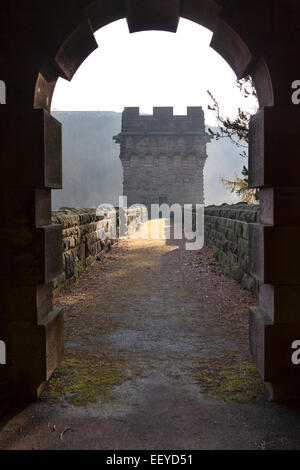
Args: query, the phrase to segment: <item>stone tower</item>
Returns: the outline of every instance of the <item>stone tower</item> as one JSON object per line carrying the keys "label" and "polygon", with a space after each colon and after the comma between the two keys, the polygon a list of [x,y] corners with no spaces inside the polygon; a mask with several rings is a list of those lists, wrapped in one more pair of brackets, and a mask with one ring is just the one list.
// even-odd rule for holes
{"label": "stone tower", "polygon": [[173,115],[173,107],[159,107],[153,108],[153,115],[140,115],[139,108],[135,107],[124,108],[122,119],[122,132],[113,139],[121,146],[120,155],[124,173],[123,194],[128,197],[128,206],[137,203],[146,205],[149,211],[151,204],[159,204],[166,203],[170,205],[175,203],[184,204],[204,204],[203,172],[204,166],[207,157],[206,145],[211,139],[205,132],[204,114],[201,107],[187,107],[187,116]]}

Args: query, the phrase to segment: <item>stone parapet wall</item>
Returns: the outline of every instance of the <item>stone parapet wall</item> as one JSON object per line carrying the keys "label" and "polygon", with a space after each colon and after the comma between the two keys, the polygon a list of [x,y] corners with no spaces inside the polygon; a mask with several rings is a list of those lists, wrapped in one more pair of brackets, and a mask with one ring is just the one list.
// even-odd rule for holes
{"label": "stone parapet wall", "polygon": [[[111,246],[119,236],[119,211],[108,213],[101,217],[96,215],[96,209],[64,208],[57,211],[52,212],[52,224],[61,224],[63,244],[62,250],[63,262],[63,272],[53,282],[54,292],[58,293],[62,287],[67,285],[77,279],[80,273],[96,260],[100,260],[105,253],[110,250]],[[225,273],[231,276],[241,283],[246,289],[256,292],[257,288],[255,280],[248,272],[249,255],[248,232],[248,224],[258,222],[259,214],[259,206],[240,203],[235,205],[210,206],[205,208],[205,244],[215,250],[215,257],[221,265]],[[108,219],[116,216],[117,233],[113,238],[107,234],[107,240],[99,240],[96,230],[100,227],[105,231],[108,225]],[[127,214],[127,223],[131,223],[139,215],[135,211]]]}
{"label": "stone parapet wall", "polygon": [[248,270],[249,262],[248,224],[258,222],[259,216],[259,206],[241,203],[234,205],[210,206],[205,208],[205,244],[215,250],[215,256],[217,260],[221,265],[225,273],[231,276],[238,281],[247,289],[257,294],[258,285],[254,278],[250,275]]}
{"label": "stone parapet wall", "polygon": [[[102,216],[96,216],[96,209],[66,208],[62,208],[59,210],[52,212],[52,223],[62,225],[62,236],[63,244],[62,248],[63,264],[63,272],[53,282],[54,294],[58,294],[61,288],[76,280],[81,272],[96,260],[100,260],[103,255],[111,249],[111,245],[119,238],[119,211],[108,211]],[[113,237],[108,231],[109,224],[108,221],[116,217],[116,233]],[[107,232],[105,240],[99,240],[97,233],[97,228],[103,232]],[[139,215],[138,214],[127,214],[127,220],[128,224]]]}
{"label": "stone parapet wall", "polygon": [[153,115],[146,115],[140,114],[140,109],[137,107],[125,107],[122,120],[122,128],[123,132],[135,133],[154,132],[160,133],[171,132],[189,132],[193,131],[197,133],[204,132],[204,113],[202,107],[187,107],[187,115],[174,115],[173,107],[153,107]]}

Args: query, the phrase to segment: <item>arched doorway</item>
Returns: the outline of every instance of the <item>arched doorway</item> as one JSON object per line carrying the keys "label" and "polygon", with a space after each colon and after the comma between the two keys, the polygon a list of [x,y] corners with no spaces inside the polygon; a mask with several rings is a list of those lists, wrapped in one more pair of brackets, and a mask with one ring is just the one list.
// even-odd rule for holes
{"label": "arched doorway", "polygon": [[[294,170],[295,158],[291,139],[297,136],[298,109],[291,103],[291,85],[300,70],[298,64],[288,60],[299,48],[299,41],[293,33],[295,26],[293,2],[286,2],[284,12],[280,1],[276,6],[266,1],[253,6],[252,2],[225,2],[206,0],[200,2],[173,0],[139,2],[134,0],[112,2],[107,1],[81,2],[82,7],[66,4],[53,6],[46,16],[44,11],[19,13],[20,23],[33,26],[31,37],[21,28],[14,41],[8,42],[4,56],[8,65],[2,77],[7,85],[7,100],[1,111],[5,154],[12,158],[3,160],[2,172],[7,176],[3,184],[3,205],[7,223],[3,236],[10,239],[4,258],[2,269],[2,335],[7,347],[8,364],[0,370],[2,383],[6,385],[6,389],[23,397],[35,398],[56,367],[62,350],[62,316],[52,309],[51,280],[61,271],[60,248],[61,241],[58,227],[50,225],[51,189],[61,187],[61,128],[48,113],[54,88],[58,75],[70,80],[80,64],[97,46],[92,32],[117,19],[126,17],[131,32],[152,29],[157,29],[175,32],[181,15],[213,30],[212,47],[226,60],[239,77],[250,74],[256,86],[261,109],[252,122],[250,133],[250,186],[261,188],[261,223],[252,225],[250,236],[251,271],[260,281],[260,308],[252,311],[250,317],[250,343],[252,355],[265,382],[269,384],[270,391],[276,401],[300,397],[299,372],[291,360],[291,346],[300,334],[297,305],[300,295],[300,254],[293,251],[299,237],[299,172]],[[13,62],[9,60],[11,51],[17,51],[16,44],[18,49]],[[16,223],[22,225],[22,231],[15,232]],[[282,168],[283,152],[287,164]],[[279,21],[284,13],[286,22]],[[26,38],[22,48],[19,44]]]}

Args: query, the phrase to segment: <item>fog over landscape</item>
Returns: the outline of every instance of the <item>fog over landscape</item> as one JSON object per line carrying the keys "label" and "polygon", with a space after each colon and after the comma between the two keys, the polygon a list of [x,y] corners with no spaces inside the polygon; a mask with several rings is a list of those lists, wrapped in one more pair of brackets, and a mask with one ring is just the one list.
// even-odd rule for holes
{"label": "fog over landscape", "polygon": [[[62,123],[63,127],[63,190],[53,190],[53,210],[63,207],[96,207],[102,203],[109,203],[117,205],[119,196],[123,194],[122,186],[123,176],[122,164],[119,158],[120,148],[113,140],[113,136],[118,134],[121,130],[121,113],[117,112],[102,111],[53,111],[52,115]],[[240,173],[245,160],[239,156],[239,149],[226,139],[218,141],[213,141],[207,145],[208,158],[206,162],[204,174],[205,200],[205,205],[237,202],[238,198],[227,190],[219,180],[220,174],[231,179],[234,172]]]}

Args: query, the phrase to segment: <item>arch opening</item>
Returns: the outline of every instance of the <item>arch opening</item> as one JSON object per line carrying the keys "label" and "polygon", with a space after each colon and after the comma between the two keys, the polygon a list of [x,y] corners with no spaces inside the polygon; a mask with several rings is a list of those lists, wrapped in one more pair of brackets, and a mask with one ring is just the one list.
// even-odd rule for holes
{"label": "arch opening", "polygon": [[[175,165],[177,159],[176,155],[172,155],[168,156],[163,153],[159,153],[161,154],[157,155],[163,157],[164,161],[161,167],[162,171],[166,168],[165,164],[169,158],[170,163],[173,158],[174,160],[174,167],[179,166],[181,171],[190,166],[185,164],[182,160],[181,156],[179,154],[179,165]],[[163,112],[170,118],[173,113],[171,108],[167,108],[163,110],[159,108],[156,108],[153,114],[157,116]],[[161,205],[170,203],[168,196],[162,191],[158,199],[158,203]],[[132,115],[138,115],[139,113],[137,108],[131,108],[126,111]],[[168,242],[168,246],[172,248],[172,250],[176,251],[176,243],[172,242]],[[187,114],[191,115],[198,110],[196,110],[190,107]],[[194,154],[190,153],[191,160],[194,160]],[[147,152],[144,156],[145,160],[147,159]],[[136,160],[139,160],[139,156],[136,154]],[[170,228],[167,226],[166,231]],[[140,275],[141,277],[141,272]]]}
{"label": "arch opening", "polygon": [[[59,139],[59,130],[50,120],[47,112],[50,108],[54,87],[59,76],[70,80],[82,62],[97,46],[93,32],[116,19],[127,17],[131,31],[154,29],[175,31],[178,17],[188,18],[210,28],[213,33],[212,46],[229,64],[239,78],[249,74],[253,79],[262,109],[253,123],[252,153],[253,151],[252,186],[262,188],[264,208],[267,214],[261,222],[252,227],[250,236],[252,247],[250,263],[252,272],[265,287],[262,293],[261,312],[252,312],[253,352],[263,378],[273,380],[272,376],[266,372],[265,363],[271,364],[270,358],[265,358],[265,344],[257,344],[267,338],[270,330],[276,333],[270,339],[274,351],[277,344],[276,336],[286,312],[282,306],[275,304],[275,298],[287,299],[291,291],[297,300],[298,292],[292,290],[292,284],[299,285],[298,275],[293,267],[287,266],[283,256],[273,259],[267,241],[271,240],[275,252],[290,233],[297,239],[298,219],[292,215],[286,217],[282,214],[279,201],[282,194],[290,201],[298,199],[298,173],[288,169],[294,165],[282,166],[283,141],[289,134],[289,125],[296,136],[295,123],[298,117],[297,109],[291,107],[289,79],[297,67],[289,66],[287,75],[280,75],[289,59],[282,59],[286,51],[286,57],[291,57],[291,47],[280,35],[283,31],[275,28],[269,38],[274,38],[279,30],[278,43],[284,53],[277,59],[264,44],[265,35],[255,35],[257,21],[252,15],[248,21],[244,13],[250,10],[237,2],[226,2],[207,0],[199,2],[188,0],[183,2],[146,0],[143,5],[144,23],[140,15],[140,2],[133,0],[118,0],[113,3],[99,0],[92,3],[86,8],[74,8],[65,19],[62,14],[58,34],[50,38],[47,51],[41,50],[33,57],[26,79],[18,78],[8,90],[8,102],[12,122],[20,124],[36,119],[34,125],[35,129],[26,141],[25,130],[19,139],[29,148],[37,139],[40,146],[34,147],[37,154],[42,156],[38,163],[40,172],[37,178],[33,177],[36,161],[29,159],[28,171],[14,180],[6,181],[7,187],[20,188],[24,179],[31,191],[31,206],[42,210],[34,213],[28,223],[36,240],[41,241],[43,229],[46,233],[39,260],[41,268],[36,277],[36,285],[48,285],[54,272],[59,269],[59,259],[47,264],[49,252],[58,253],[59,238],[54,236],[54,229],[49,224],[50,190],[59,187]],[[46,365],[39,376],[44,378],[46,369],[49,377],[55,366],[55,358],[51,364],[52,369],[49,373]],[[51,301],[36,316],[41,315],[37,321],[41,321]],[[273,323],[271,329],[265,322],[265,311]],[[294,380],[294,375],[289,373],[289,366],[286,362],[283,368]],[[269,13],[268,25],[273,27],[270,10],[263,11]],[[15,163],[5,162],[9,171]],[[283,285],[288,285],[283,294],[279,287]],[[276,373],[282,369],[279,361],[276,366]],[[16,154],[21,150],[17,146],[11,150]],[[279,16],[280,10],[276,7],[273,14]],[[293,152],[291,148],[288,153],[291,163]],[[32,300],[35,287],[30,286]],[[36,312],[39,307],[33,306],[32,311]],[[23,316],[29,317],[29,308]],[[276,377],[279,392],[280,380]],[[273,271],[273,261],[278,269]],[[263,29],[263,20],[258,23]],[[17,115],[20,107],[23,111]],[[33,191],[36,186],[40,191]]]}

